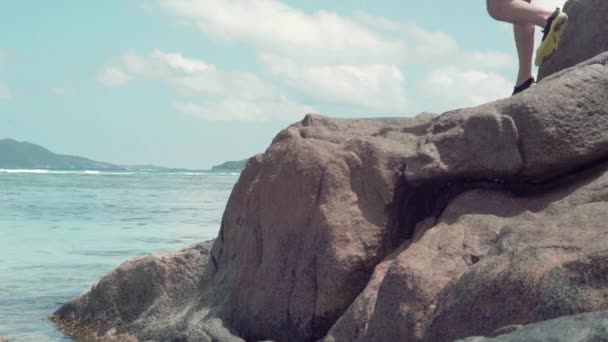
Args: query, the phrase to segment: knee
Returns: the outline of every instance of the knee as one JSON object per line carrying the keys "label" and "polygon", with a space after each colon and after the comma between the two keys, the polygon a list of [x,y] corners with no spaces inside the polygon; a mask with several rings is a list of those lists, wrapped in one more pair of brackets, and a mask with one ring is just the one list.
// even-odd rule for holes
{"label": "knee", "polygon": [[487,11],[490,16],[494,19],[498,20],[500,16],[500,8],[504,0],[487,0]]}

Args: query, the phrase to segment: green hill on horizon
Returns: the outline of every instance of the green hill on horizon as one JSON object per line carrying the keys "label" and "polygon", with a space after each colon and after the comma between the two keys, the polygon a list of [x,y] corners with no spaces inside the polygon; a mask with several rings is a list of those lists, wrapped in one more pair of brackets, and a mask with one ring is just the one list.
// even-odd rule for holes
{"label": "green hill on horizon", "polygon": [[243,159],[245,160],[233,161],[228,161],[218,165],[212,167],[212,171],[227,171],[238,172],[242,171],[245,167],[248,160],[249,159]]}
{"label": "green hill on horizon", "polygon": [[0,142],[0,168],[7,169],[117,169],[123,167],[114,164],[96,161],[81,157],[75,156],[56,154],[41,146],[27,142],[21,142],[11,139],[2,139]]}

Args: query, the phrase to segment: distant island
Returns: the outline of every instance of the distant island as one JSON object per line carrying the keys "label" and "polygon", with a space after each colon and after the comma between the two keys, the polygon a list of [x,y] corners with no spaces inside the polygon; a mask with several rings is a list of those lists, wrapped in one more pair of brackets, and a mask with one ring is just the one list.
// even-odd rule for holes
{"label": "distant island", "polygon": [[233,161],[228,161],[218,165],[212,167],[212,171],[224,171],[237,172],[241,172],[245,167],[248,159],[243,159],[245,160]]}
{"label": "distant island", "polygon": [[57,154],[39,145],[27,142],[22,142],[11,139],[2,139],[0,142],[0,169],[47,169],[80,170],[84,169],[95,170],[105,170],[136,169],[165,170],[174,170],[169,168],[152,165],[122,165],[104,162],[96,161],[83,157]]}
{"label": "distant island", "polygon": [[[132,169],[158,170],[177,171],[190,171],[186,169],[169,168],[152,165],[122,165],[104,162],[96,161],[83,157],[57,154],[39,145],[27,142],[22,142],[11,139],[0,139],[0,169],[35,169],[90,170],[109,170]],[[237,161],[228,161],[219,165],[213,166],[211,171],[224,172],[239,172],[243,170],[248,159]]]}
{"label": "distant island", "polygon": [[21,142],[11,139],[2,139],[0,142],[0,168],[9,169],[118,169],[123,168],[123,166],[91,160],[83,157],[56,154],[41,146],[27,142]]}

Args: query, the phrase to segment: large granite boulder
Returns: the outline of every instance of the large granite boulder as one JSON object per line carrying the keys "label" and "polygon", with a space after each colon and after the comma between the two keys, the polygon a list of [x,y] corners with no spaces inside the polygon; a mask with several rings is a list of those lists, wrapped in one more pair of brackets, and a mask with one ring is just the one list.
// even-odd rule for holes
{"label": "large granite boulder", "polygon": [[524,326],[518,325],[510,326],[502,328],[496,331],[489,337],[470,337],[455,342],[519,342],[523,341],[530,342],[543,342],[547,341],[558,342],[589,342],[606,341],[608,338],[608,312],[602,310],[601,312],[587,313],[563,317]]}
{"label": "large granite boulder", "polygon": [[[237,335],[246,340],[308,341],[320,338],[327,340],[444,340],[489,333],[501,326],[530,323],[573,313],[606,309],[603,272],[604,252],[608,251],[604,161],[608,155],[608,99],[608,53],[551,76],[532,90],[506,100],[436,116],[429,114],[399,119],[332,119],[314,114],[281,132],[264,154],[250,159],[230,197],[220,231],[207,260],[204,251],[197,257],[171,256],[162,263],[156,256],[125,263],[79,299],[60,308],[55,317],[105,337],[127,332],[135,338],[168,341],[176,337],[194,341]],[[576,89],[579,96],[568,96],[568,89]]]}
{"label": "large granite boulder", "polygon": [[288,341],[307,340],[321,338],[366,285],[370,272],[397,240],[398,229],[389,229],[390,209],[398,183],[405,153],[415,147],[416,135],[407,133],[396,134],[397,140],[384,138],[383,131],[413,129],[427,122],[430,116],[422,116],[416,119],[336,120],[310,114],[301,122],[280,133],[266,153],[250,160],[230,196],[218,239],[212,251],[214,289],[223,295],[223,318],[247,340],[270,338]]}
{"label": "large granite boulder", "polygon": [[571,179],[562,179],[560,184],[526,185],[523,189],[509,185],[483,186],[463,193],[453,200],[438,217],[421,223],[409,245],[376,269],[369,286],[335,325],[327,336],[325,341],[381,341],[410,340],[447,341],[478,334],[486,335],[504,326],[529,323],[575,313],[608,309],[608,203],[608,164],[603,164]]}
{"label": "large granite boulder", "polygon": [[[279,133],[266,152],[249,160],[230,196],[219,233],[210,251],[202,245],[173,255],[144,257],[124,264],[81,297],[63,306],[53,317],[70,332],[106,340],[203,341],[257,340],[296,341],[393,341],[443,341],[489,334],[502,327],[527,324],[582,312],[608,310],[608,279],[605,275],[608,253],[608,86],[608,52],[546,77],[538,86],[512,98],[440,115],[422,114],[414,118],[334,119],[312,114]],[[591,5],[593,0],[571,2]]]}
{"label": "large granite boulder", "polygon": [[243,341],[228,330],[218,318],[201,319],[206,310],[199,306],[197,300],[206,281],[203,271],[209,257],[213,241],[207,241],[171,254],[157,254],[133,259],[124,263],[104,277],[88,291],[76,299],[58,309],[51,318],[68,333],[80,341],[119,341],[123,342],[152,340],[167,341],[209,340],[220,341]]}
{"label": "large granite boulder", "polygon": [[606,144],[608,133],[604,129],[608,124],[608,102],[604,99],[608,86],[608,52],[551,76],[531,90],[507,99],[473,108],[445,113],[431,122],[430,126],[418,141],[419,145],[406,159],[405,176],[409,183],[454,178],[486,179],[499,178],[519,182],[526,181],[539,182],[575,170],[607,156]]}
{"label": "large granite boulder", "polygon": [[564,5],[564,10],[569,16],[569,24],[563,36],[559,48],[553,57],[547,62],[543,64],[539,70],[539,79],[542,79],[552,74],[585,61],[603,52],[608,51],[608,20],[605,19],[608,14],[608,2],[604,0],[570,0]]}

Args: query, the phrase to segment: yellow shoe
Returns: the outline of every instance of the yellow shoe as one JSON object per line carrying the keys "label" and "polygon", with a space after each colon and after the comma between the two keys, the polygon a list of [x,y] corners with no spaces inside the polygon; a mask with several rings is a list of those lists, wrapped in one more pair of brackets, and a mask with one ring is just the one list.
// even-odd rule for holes
{"label": "yellow shoe", "polygon": [[568,17],[566,13],[557,8],[556,10],[547,21],[547,24],[543,32],[544,32],[542,42],[537,51],[535,62],[536,66],[540,66],[547,61],[553,56],[559,45],[562,34],[568,22]]}

